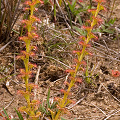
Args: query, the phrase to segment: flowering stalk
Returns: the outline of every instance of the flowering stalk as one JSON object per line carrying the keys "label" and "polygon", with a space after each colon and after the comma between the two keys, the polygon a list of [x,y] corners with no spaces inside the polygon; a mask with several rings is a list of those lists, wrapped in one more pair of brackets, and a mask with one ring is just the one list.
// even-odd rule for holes
{"label": "flowering stalk", "polygon": [[20,72],[21,75],[20,76],[24,79],[25,83],[26,91],[22,91],[22,90],[18,92],[18,93],[22,94],[25,98],[27,102],[27,106],[22,106],[19,110],[23,112],[25,112],[29,115],[30,119],[37,120],[41,113],[39,112],[34,112],[36,111],[38,107],[39,101],[35,100],[32,100],[31,102],[30,98],[32,94],[31,95],[31,90],[37,86],[33,84],[29,84],[29,79],[32,73],[31,69],[34,67],[35,67],[37,66],[29,62],[29,57],[34,55],[33,49],[36,49],[36,47],[31,45],[31,41],[34,37],[34,39],[38,37],[38,35],[34,32],[35,28],[33,25],[34,22],[39,21],[41,21],[38,18],[33,15],[34,13],[35,8],[36,4],[40,3],[44,3],[42,1],[38,0],[33,0],[29,1],[29,0],[25,2],[26,6],[25,10],[29,10],[30,12],[29,19],[27,20],[23,20],[22,23],[26,26],[24,26],[27,30],[27,35],[25,36],[20,37],[20,40],[24,41],[26,47],[26,51],[21,51],[21,55],[16,57],[22,59],[24,63],[25,69],[21,69]]}
{"label": "flowering stalk", "polygon": [[102,7],[102,2],[106,2],[103,0],[95,0],[96,3],[97,1],[97,8],[95,9],[91,9],[87,11],[92,13],[92,17],[91,20],[88,21],[90,25],[91,26],[83,26],[83,30],[84,28],[87,32],[87,36],[82,36],[81,39],[82,41],[79,42],[79,45],[82,46],[82,50],[77,51],[73,51],[73,53],[77,54],[78,58],[76,60],[75,58],[76,66],[75,64],[75,69],[70,70],[66,70],[66,72],[69,72],[71,76],[70,79],[71,80],[70,83],[67,83],[68,87],[67,91],[63,90],[60,91],[64,93],[64,97],[62,99],[60,98],[56,99],[58,100],[58,106],[57,106],[59,110],[58,111],[56,115],[55,116],[54,120],[58,120],[61,113],[62,113],[66,112],[66,108],[65,110],[66,105],[67,105],[72,102],[72,101],[68,99],[68,97],[70,93],[71,88],[75,85],[76,82],[80,82],[78,83],[82,82],[81,78],[78,78],[77,76],[77,72],[80,70],[85,70],[80,66],[85,66],[86,64],[83,60],[83,58],[87,55],[92,55],[91,53],[87,51],[87,48],[90,47],[89,43],[92,38],[97,39],[97,37],[92,33],[93,27],[101,22],[101,18],[100,20],[97,16],[99,12],[100,11],[104,9],[103,5]]}

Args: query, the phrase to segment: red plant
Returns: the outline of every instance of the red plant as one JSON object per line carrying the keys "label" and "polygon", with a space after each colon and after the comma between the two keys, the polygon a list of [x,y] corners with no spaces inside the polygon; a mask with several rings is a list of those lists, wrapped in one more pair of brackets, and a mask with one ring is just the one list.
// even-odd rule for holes
{"label": "red plant", "polygon": [[34,50],[36,50],[36,47],[32,46],[31,43],[32,39],[34,39],[38,38],[38,36],[34,30],[35,30],[35,26],[34,28],[33,23],[37,21],[38,23],[40,20],[38,18],[33,15],[33,14],[36,9],[35,10],[36,4],[41,3],[43,3],[43,1],[39,0],[33,0],[29,1],[30,0],[26,1],[25,0],[25,4],[27,7],[23,10],[30,10],[30,14],[29,19],[23,20],[22,19],[22,23],[23,23],[25,28],[27,29],[27,33],[26,35],[19,38],[21,40],[25,43],[26,49],[25,51],[21,51],[21,55],[17,56],[18,59],[22,59],[24,63],[25,69],[20,69],[20,75],[19,75],[25,82],[26,91],[20,90],[17,92],[20,94],[25,98],[27,102],[27,106],[23,106],[18,109],[22,112],[26,112],[29,117],[29,119],[35,120],[39,120],[38,119],[41,114],[38,110],[38,104],[39,104],[41,103],[37,100],[31,100],[31,98],[29,98],[33,95],[32,93],[32,89],[37,88],[38,86],[34,84],[30,83],[29,82],[29,78],[31,77],[32,73],[32,71],[31,71],[33,67],[38,67],[34,64],[30,63],[29,59],[31,55],[32,56],[34,56],[35,55]]}
{"label": "red plant", "polygon": [[112,76],[115,77],[119,77],[120,76],[120,72],[117,70],[112,70]]}
{"label": "red plant", "polygon": [[88,22],[89,22],[90,26],[83,26],[82,28],[87,31],[87,35],[85,36],[81,36],[80,39],[81,39],[79,43],[81,49],[79,50],[74,50],[73,53],[76,54],[77,54],[77,59],[74,59],[75,62],[74,69],[70,69],[65,71],[69,73],[70,73],[71,76],[69,77],[70,81],[65,83],[68,87],[68,89],[67,90],[63,90],[62,88],[61,92],[65,94],[64,95],[62,99],[58,99],[58,104],[57,108],[59,109],[56,115],[55,116],[54,120],[58,120],[60,115],[63,111],[64,114],[65,110],[67,111],[65,107],[70,103],[69,98],[68,99],[69,95],[69,94],[71,90],[71,89],[77,82],[80,83],[82,82],[82,78],[79,78],[77,75],[78,71],[84,72],[84,68],[86,65],[86,64],[83,60],[86,55],[92,55],[92,53],[88,51],[88,49],[90,46],[89,42],[93,39],[98,39],[98,37],[92,33],[93,27],[98,24],[98,25],[103,21],[97,17],[97,16],[99,12],[100,11],[104,9],[104,7],[100,4],[103,2],[105,2],[105,0],[96,0],[94,1],[98,3],[97,8],[98,9],[92,9],[87,11],[92,13],[92,17],[91,18]]}

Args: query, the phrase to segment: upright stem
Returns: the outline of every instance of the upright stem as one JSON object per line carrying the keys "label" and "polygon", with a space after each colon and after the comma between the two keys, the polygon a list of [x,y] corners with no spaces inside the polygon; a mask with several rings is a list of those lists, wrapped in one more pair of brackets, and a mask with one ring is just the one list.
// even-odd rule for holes
{"label": "upright stem", "polygon": [[90,10],[92,6],[92,0],[90,0]]}
{"label": "upright stem", "polygon": [[[93,18],[91,25],[91,27],[88,33],[87,34],[87,38],[85,42],[86,45],[83,45],[82,51],[80,56],[78,56],[78,60],[80,63],[83,59],[85,55],[86,46],[89,42],[91,39],[90,34],[94,26],[95,22],[95,21]],[[68,94],[64,93],[64,96],[60,104],[58,105],[62,108],[66,107],[65,106],[66,101],[68,97]],[[75,80],[73,79],[71,79],[69,86],[67,90],[67,93],[69,93],[75,82]],[[74,74],[70,76],[73,76],[75,79],[78,70],[80,66],[80,65],[81,64],[77,63]],[[94,17],[98,17],[97,16],[100,10],[100,4],[98,1],[97,9]],[[56,115],[54,120],[58,120],[60,115],[62,111],[62,110],[59,109]]]}
{"label": "upright stem", "polygon": [[[29,25],[28,27],[27,31],[28,29],[28,38],[30,39],[25,42],[26,44],[26,54],[27,52],[26,57],[24,61],[25,67],[26,76],[25,74],[25,80],[26,92],[29,92],[28,84],[29,82],[29,74],[28,73],[30,72],[29,65],[29,59],[30,47],[31,39],[29,35],[30,32],[31,34],[32,22],[31,16],[33,16],[34,8],[34,6],[32,5],[30,6],[30,10],[31,14],[30,12],[30,18],[29,19],[31,23],[30,27]],[[29,108],[30,108],[30,94],[27,94],[25,97],[26,100]]]}

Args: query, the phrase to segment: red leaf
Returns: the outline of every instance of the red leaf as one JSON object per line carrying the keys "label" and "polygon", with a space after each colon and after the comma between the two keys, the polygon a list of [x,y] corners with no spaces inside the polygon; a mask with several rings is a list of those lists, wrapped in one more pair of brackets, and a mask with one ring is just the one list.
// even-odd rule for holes
{"label": "red leaf", "polygon": [[84,36],[80,36],[79,38],[85,41],[86,41],[86,37]]}
{"label": "red leaf", "polygon": [[83,65],[86,65],[86,62],[84,61],[78,61],[78,59],[74,59],[75,62]]}
{"label": "red leaf", "polygon": [[81,27],[89,32],[92,28],[91,27],[83,26]]}
{"label": "red leaf", "polygon": [[96,12],[96,9],[88,9],[88,12],[91,12],[94,16]]}
{"label": "red leaf", "polygon": [[63,89],[61,89],[60,92],[66,94],[67,95],[71,95],[71,93],[66,91]]}
{"label": "red leaf", "polygon": [[99,3],[106,2],[105,0],[94,0],[94,1]]}
{"label": "red leaf", "polygon": [[79,0],[79,2],[83,2],[83,0]]}
{"label": "red leaf", "polygon": [[83,46],[90,47],[92,46],[89,44],[84,43],[86,42],[80,41],[79,44]]}

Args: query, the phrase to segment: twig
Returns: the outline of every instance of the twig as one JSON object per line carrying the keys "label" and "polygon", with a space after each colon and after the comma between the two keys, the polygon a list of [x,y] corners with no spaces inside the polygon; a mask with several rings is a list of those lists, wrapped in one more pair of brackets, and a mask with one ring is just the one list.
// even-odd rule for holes
{"label": "twig", "polygon": [[105,58],[117,61],[118,62],[120,62],[120,60],[119,60],[115,58],[110,57],[112,58],[108,57],[107,57],[99,55],[93,54],[93,56],[104,58]]}
{"label": "twig", "polygon": [[105,40],[103,40],[104,43],[107,50],[110,55],[111,55],[111,54],[107,45]]}
{"label": "twig", "polygon": [[[35,85],[38,85],[38,79],[41,67],[42,66],[38,66],[38,69],[35,80]],[[34,92],[34,98],[36,101],[36,96],[37,90],[35,87]]]}
{"label": "twig", "polygon": [[72,108],[78,104],[83,101],[86,96],[86,94],[84,97],[79,100],[74,104],[69,106],[68,108],[67,106],[67,109],[71,109]]}
{"label": "twig", "polygon": [[14,95],[10,92],[5,83],[2,83],[2,88],[3,88],[12,96]]}
{"label": "twig", "polygon": [[[53,36],[55,36],[54,39],[57,38],[62,39],[66,44],[67,42],[63,37],[59,37],[63,35],[61,34],[57,36],[53,35],[55,34],[49,33]],[[52,38],[48,41],[53,40],[53,38]]]}
{"label": "twig", "polygon": [[[105,48],[105,46],[94,41],[94,45],[95,44],[100,46],[101,49],[101,47]],[[115,54],[119,54],[117,52],[109,48],[107,49],[109,50],[113,53],[114,51]]]}
{"label": "twig", "polygon": [[94,73],[98,67],[100,63],[99,61],[96,66],[95,65],[95,69],[94,66],[91,71],[93,72],[91,73]]}
{"label": "twig", "polygon": [[110,20],[111,16],[112,16],[115,5],[115,1],[117,0],[113,0],[113,4],[112,7],[108,20]]}
{"label": "twig", "polygon": [[8,46],[13,40],[10,41],[6,44],[0,48],[0,52]]}
{"label": "twig", "polygon": [[105,120],[109,119],[109,118],[119,112],[120,112],[120,110],[117,111],[112,114],[108,116],[103,120]]}
{"label": "twig", "polygon": [[64,20],[69,29],[71,29],[71,25],[70,27],[69,25],[63,12],[62,11],[62,10],[59,4],[58,0],[56,0],[57,5],[64,18]]}
{"label": "twig", "polygon": [[111,96],[120,103],[120,100],[118,99],[109,92],[105,86],[101,83],[101,84],[108,93],[110,93]]}
{"label": "twig", "polygon": [[54,84],[59,81],[63,79],[64,79],[65,75],[64,77],[58,79],[53,82]]}
{"label": "twig", "polygon": [[105,112],[101,109],[92,103],[91,104],[101,111],[105,116],[107,116]]}
{"label": "twig", "polygon": [[[3,108],[6,109],[12,104],[12,103],[14,99],[14,98],[13,96],[12,101],[10,101],[10,103],[5,107]],[[3,111],[2,109],[1,112]]]}
{"label": "twig", "polygon": [[48,56],[38,55],[40,56],[52,59],[58,62],[66,67],[70,69],[73,69],[71,67],[58,60],[50,56]]}
{"label": "twig", "polygon": [[16,80],[16,60],[15,51],[14,54],[14,80]]}
{"label": "twig", "polygon": [[[66,76],[65,81],[63,82],[67,82],[68,78],[70,74],[69,72]],[[66,85],[64,83],[62,88],[63,89],[65,89]]]}
{"label": "twig", "polygon": [[[61,32],[57,30],[53,29],[55,28],[49,27],[48,26],[49,29],[61,34]],[[71,36],[67,34],[62,33],[62,35],[67,36],[65,37],[71,38]],[[68,30],[69,30],[69,29],[68,28]]]}
{"label": "twig", "polygon": [[93,120],[94,117],[94,120],[100,120],[101,117],[105,117],[103,116],[94,116],[92,117],[84,117],[86,118],[79,117],[75,119],[78,120]]}

